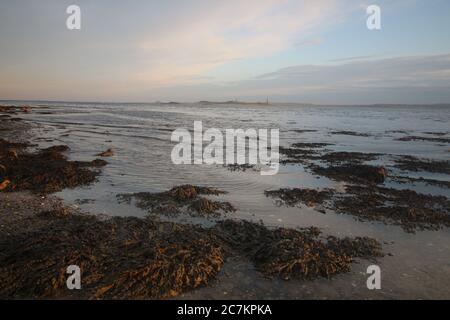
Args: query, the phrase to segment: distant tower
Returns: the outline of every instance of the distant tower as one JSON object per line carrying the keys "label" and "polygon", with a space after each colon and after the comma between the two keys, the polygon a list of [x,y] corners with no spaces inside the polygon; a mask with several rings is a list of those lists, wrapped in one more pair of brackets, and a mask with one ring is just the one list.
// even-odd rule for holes
{"label": "distant tower", "polygon": [[267,96],[266,100],[266,104],[269,105],[269,98]]}

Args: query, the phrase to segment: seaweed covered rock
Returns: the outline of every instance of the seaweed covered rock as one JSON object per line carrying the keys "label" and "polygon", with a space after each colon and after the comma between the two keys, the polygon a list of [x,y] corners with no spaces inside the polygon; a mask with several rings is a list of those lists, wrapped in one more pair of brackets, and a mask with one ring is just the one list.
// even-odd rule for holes
{"label": "seaweed covered rock", "polygon": [[324,277],[328,278],[336,274],[349,271],[354,258],[373,258],[382,256],[381,246],[378,241],[370,238],[348,238],[340,239],[336,238],[320,239],[320,230],[313,227],[306,229],[299,230],[280,228],[271,230],[262,225],[244,221],[239,221],[226,220],[218,224],[215,228],[215,234],[233,249],[240,251],[251,259],[257,269],[269,277],[276,276],[286,280],[294,278],[303,279],[313,279],[319,277]]}
{"label": "seaweed covered rock", "polygon": [[37,193],[50,193],[60,191],[65,188],[73,188],[78,186],[87,185],[95,181],[100,172],[89,169],[89,167],[101,167],[107,163],[102,160],[95,160],[91,162],[73,161],[69,161],[63,153],[70,149],[64,145],[54,146],[31,153],[25,150],[29,145],[25,143],[11,143],[0,138],[0,181],[11,181],[3,190],[8,191],[30,190]]}
{"label": "seaweed covered rock", "polygon": [[136,206],[147,211],[152,214],[174,215],[183,214],[188,214],[192,216],[198,216],[217,217],[224,213],[233,212],[237,210],[228,202],[214,201],[201,196],[202,195],[212,195],[217,196],[226,192],[213,188],[200,186],[186,185],[182,185],[174,187],[168,191],[157,193],[144,192],[131,194],[122,194],[118,195],[118,201],[131,203],[132,198],[136,200]]}
{"label": "seaweed covered rock", "polygon": [[98,154],[97,155],[97,156],[106,157],[110,157],[114,155],[114,150],[112,148],[108,148],[108,149]]}
{"label": "seaweed covered rock", "polygon": [[191,203],[189,207],[191,211],[199,213],[201,215],[207,216],[214,215],[218,212],[221,211],[226,212],[230,212],[235,211],[235,209],[230,203],[226,202],[211,201],[211,200],[204,198],[199,198]]}
{"label": "seaweed covered rock", "polygon": [[[284,147],[280,147],[280,152],[283,156],[280,163],[287,164],[302,164],[314,167],[317,163],[322,162],[331,165],[360,165],[367,161],[375,160],[383,154],[372,153],[352,152],[343,151],[335,152],[329,152],[325,147],[331,145],[327,143],[305,143],[294,143],[288,148]],[[315,165],[311,165],[311,161],[315,163]]]}
{"label": "seaweed covered rock", "polygon": [[[350,214],[360,220],[369,221],[378,221],[388,224],[400,225],[406,231],[412,233],[416,230],[438,230],[443,227],[450,227],[450,200],[444,196],[438,196],[418,193],[412,190],[403,190],[381,187],[373,185],[348,185],[345,193],[336,192],[330,189],[319,190],[311,189],[282,189],[271,191],[266,191],[266,196],[274,198],[280,203],[290,206],[295,206],[301,203],[311,207],[315,207],[322,204],[324,208],[343,214]],[[318,210],[324,212],[324,210]]]}
{"label": "seaweed covered rock", "polygon": [[[64,214],[62,219],[60,211],[43,213],[38,219],[54,218],[40,229],[7,237],[0,233],[0,298],[72,298],[95,299],[158,299],[172,297],[184,291],[204,285],[218,273],[223,263],[223,251],[221,246],[207,230],[194,227],[134,218],[114,218],[103,221],[93,216],[88,216]],[[67,290],[66,283],[67,275],[66,270],[69,265],[78,265],[82,273],[83,290]]]}
{"label": "seaweed covered rock", "polygon": [[443,227],[450,227],[450,200],[444,196],[436,196],[418,193],[412,190],[400,190],[373,186],[369,187],[361,186],[348,186],[346,195],[341,195],[334,200],[333,209],[341,213],[353,215],[363,220],[380,221],[389,224],[399,225],[406,231],[411,233],[417,230],[437,230]]}
{"label": "seaweed covered rock", "polygon": [[180,185],[182,186],[177,186],[168,191],[168,194],[172,197],[177,200],[184,200],[193,199],[197,198],[199,194],[206,195],[213,195],[218,196],[216,195],[224,194],[225,192],[212,188],[200,186],[186,185]]}

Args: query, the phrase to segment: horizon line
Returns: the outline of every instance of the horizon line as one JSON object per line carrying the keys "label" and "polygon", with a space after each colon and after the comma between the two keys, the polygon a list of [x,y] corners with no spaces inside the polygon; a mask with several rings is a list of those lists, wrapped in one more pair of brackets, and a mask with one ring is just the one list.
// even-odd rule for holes
{"label": "horizon line", "polygon": [[102,104],[194,104],[198,103],[223,104],[246,104],[267,105],[271,106],[276,104],[293,105],[326,106],[450,106],[450,102],[438,103],[353,103],[347,104],[343,103],[331,104],[326,103],[326,104],[303,102],[283,102],[279,101],[277,102],[251,101],[229,100],[220,101],[208,100],[199,100],[190,102],[186,101],[146,101],[148,102],[140,101],[136,102],[126,101],[93,101],[71,100],[45,100],[39,99],[35,100],[31,99],[0,99],[0,102],[39,102],[61,103]]}

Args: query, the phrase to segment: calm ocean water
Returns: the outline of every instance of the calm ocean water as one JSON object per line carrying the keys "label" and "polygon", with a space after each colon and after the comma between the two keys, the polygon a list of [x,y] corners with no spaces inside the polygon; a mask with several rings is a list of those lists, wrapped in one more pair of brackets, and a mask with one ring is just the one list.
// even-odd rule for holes
{"label": "calm ocean water", "polygon": [[[202,120],[204,128],[243,128],[280,128],[280,146],[287,146],[295,142],[327,142],[335,144],[327,148],[333,151],[351,151],[383,153],[397,155],[403,154],[435,159],[450,159],[450,145],[423,141],[404,142],[394,140],[407,135],[430,136],[427,132],[447,132],[446,137],[450,137],[450,106],[317,106],[299,105],[175,104],[127,104],[51,103],[36,102],[30,104],[45,107],[24,117],[40,124],[34,129],[36,142],[43,146],[66,143],[71,149],[69,155],[72,160],[93,160],[96,154],[109,148],[115,148],[116,155],[110,158],[98,182],[89,187],[63,191],[57,194],[71,204],[87,211],[104,214],[145,216],[146,212],[129,205],[117,203],[116,195],[120,193],[163,191],[180,184],[197,184],[217,187],[229,192],[222,199],[230,201],[239,210],[227,217],[260,221],[272,226],[300,227],[313,225],[322,228],[325,234],[374,237],[385,243],[385,251],[394,254],[382,259],[383,285],[389,289],[379,293],[369,293],[365,287],[364,271],[369,263],[364,262],[351,273],[337,277],[334,283],[322,280],[301,284],[280,282],[275,285],[260,278],[260,287],[252,291],[241,280],[223,279],[217,286],[200,290],[184,297],[217,297],[216,292],[227,290],[230,295],[242,296],[245,291],[250,297],[303,297],[307,290],[319,296],[330,296],[330,290],[338,297],[344,295],[367,297],[450,297],[450,234],[448,229],[407,234],[400,227],[368,222],[357,221],[350,216],[330,213],[322,214],[307,208],[289,208],[276,206],[273,201],[264,196],[264,191],[281,187],[342,188],[344,184],[310,174],[299,165],[282,166],[276,176],[261,176],[258,171],[232,172],[221,166],[193,165],[173,165],[170,156],[174,144],[170,140],[172,131],[178,128],[193,130],[194,121]],[[450,196],[450,190],[422,185],[413,186],[390,183],[391,187],[412,189],[421,192]],[[251,281],[256,277],[250,267],[243,265],[240,270],[230,270]],[[334,135],[330,132],[342,130],[370,134],[369,137]],[[449,181],[449,175],[417,173],[414,176]],[[212,222],[182,217],[178,221],[208,224]],[[379,165],[390,166],[389,160],[382,160]],[[301,133],[296,130],[316,130]]]}

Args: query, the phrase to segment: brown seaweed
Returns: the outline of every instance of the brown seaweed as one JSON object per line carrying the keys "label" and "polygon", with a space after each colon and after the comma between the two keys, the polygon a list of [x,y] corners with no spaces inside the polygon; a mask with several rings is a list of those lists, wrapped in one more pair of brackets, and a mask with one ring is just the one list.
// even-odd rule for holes
{"label": "brown seaweed", "polygon": [[[64,298],[101,299],[136,299],[149,298],[158,299],[172,297],[184,291],[204,285],[218,273],[223,263],[223,252],[221,246],[209,232],[192,226],[185,226],[135,218],[121,218],[117,217],[102,221],[93,216],[71,215],[61,217],[52,213],[42,213],[41,219],[51,219],[48,224],[40,229],[7,237],[0,236],[0,298]],[[68,290],[66,286],[67,273],[66,268],[70,265],[78,265],[82,272],[82,290]]]}
{"label": "brown seaweed", "polygon": [[364,220],[379,221],[389,224],[399,225],[406,231],[412,233],[416,230],[437,230],[443,227],[450,227],[450,200],[443,196],[437,196],[422,194],[416,192],[412,190],[400,190],[373,186],[369,187],[361,186],[349,186],[347,189],[347,195],[342,195],[334,201],[333,209],[338,212],[355,216]]}
{"label": "brown seaweed", "polygon": [[441,173],[450,174],[450,161],[443,161],[427,159],[422,159],[412,156],[402,156],[395,159],[396,165],[394,166],[402,170],[418,172],[416,171],[423,171],[435,173]]}
{"label": "brown seaweed", "polygon": [[336,135],[342,135],[355,136],[364,137],[368,137],[371,135],[366,133],[361,133],[352,131],[348,131],[342,130],[344,131],[332,131],[331,134]]}
{"label": "brown seaweed", "polygon": [[404,137],[396,139],[399,141],[424,141],[428,142],[445,143],[450,143],[450,138],[434,137],[413,136],[412,136],[406,136]]}
{"label": "brown seaweed", "polygon": [[67,146],[62,145],[54,146],[31,153],[26,151],[27,143],[11,143],[0,138],[0,181],[9,180],[9,185],[2,191],[10,191],[28,190],[39,193],[51,193],[63,190],[65,188],[73,188],[84,185],[87,185],[95,181],[100,172],[88,169],[90,167],[101,167],[107,163],[102,160],[95,160],[91,162],[69,161],[63,153],[69,149]]}
{"label": "brown seaweed", "polygon": [[308,189],[282,189],[266,192],[266,195],[276,199],[282,203],[291,206],[302,204],[312,207],[319,205],[339,213],[352,215],[357,218],[364,221],[378,221],[388,224],[398,225],[411,234],[417,230],[438,230],[444,227],[450,227],[450,200],[446,197],[421,194],[411,190],[400,190],[375,186],[353,185],[347,186],[346,193],[339,193],[329,189],[320,190]]}
{"label": "brown seaweed", "polygon": [[313,207],[319,204],[323,204],[326,200],[330,199],[334,191],[330,189],[321,190],[309,189],[303,189],[297,188],[289,189],[284,188],[276,190],[265,191],[265,195],[273,198],[280,199],[281,203],[290,206],[295,206],[302,203],[310,207]]}
{"label": "brown seaweed", "polygon": [[157,193],[144,192],[131,194],[122,194],[118,195],[118,201],[130,203],[132,199],[136,199],[136,206],[147,211],[152,214],[175,215],[183,214],[188,214],[192,216],[198,216],[217,217],[224,213],[233,212],[237,210],[228,202],[213,201],[200,195],[212,195],[217,196],[226,192],[216,189],[207,187],[188,185],[183,185],[174,187],[168,191]]}
{"label": "brown seaweed", "polygon": [[325,176],[331,179],[339,181],[344,181],[352,183],[373,184],[380,184],[384,182],[388,174],[388,172],[384,167],[380,167],[368,165],[354,164],[344,164],[346,165],[336,166],[323,167],[317,166],[311,166],[314,173]]}
{"label": "brown seaweed", "polygon": [[238,251],[247,256],[253,261],[257,270],[269,277],[279,277],[286,280],[293,279],[314,279],[320,277],[329,278],[336,274],[350,271],[352,263],[356,257],[366,258],[382,257],[381,246],[378,241],[368,238],[343,239],[331,238],[324,240],[319,238],[320,230],[313,227],[299,230],[280,228],[271,230],[262,225],[244,221],[239,221],[226,220],[218,224],[215,228],[215,234],[233,249]]}

